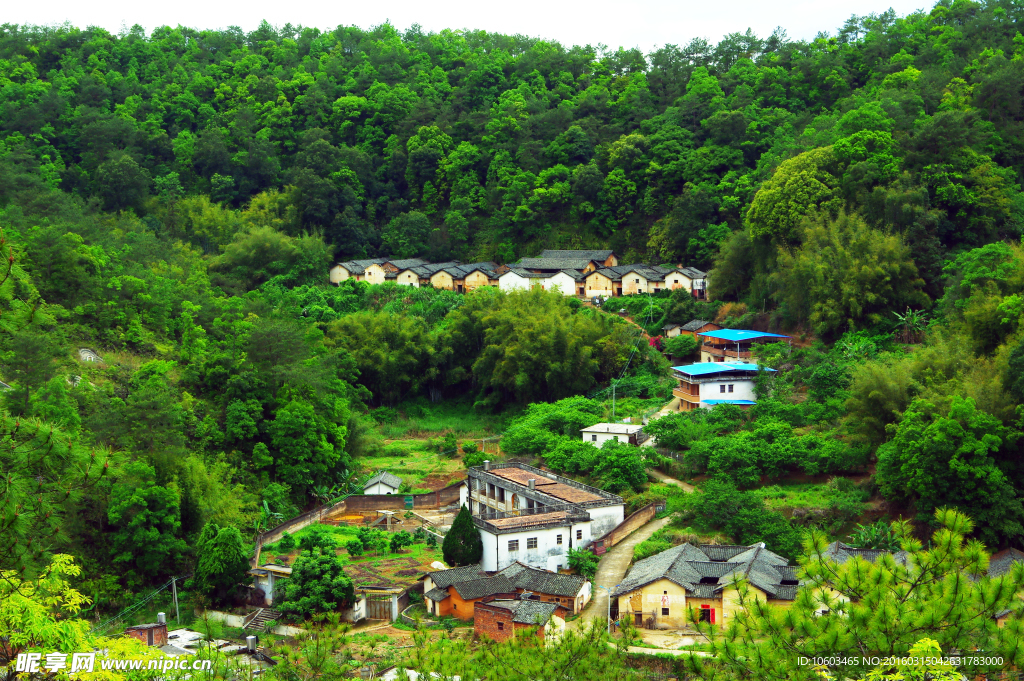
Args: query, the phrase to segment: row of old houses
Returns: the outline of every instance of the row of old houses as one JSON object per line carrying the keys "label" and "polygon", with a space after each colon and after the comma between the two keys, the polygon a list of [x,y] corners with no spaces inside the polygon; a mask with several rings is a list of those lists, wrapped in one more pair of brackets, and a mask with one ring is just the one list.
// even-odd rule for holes
{"label": "row of old houses", "polygon": [[454,261],[433,264],[421,259],[397,259],[379,258],[339,262],[330,269],[330,282],[337,284],[350,278],[375,284],[388,282],[415,287],[425,286],[465,293],[482,286],[495,286],[504,291],[539,289],[560,291],[563,295],[602,298],[684,289],[699,299],[706,299],[706,273],[692,267],[637,264],[620,265],[614,251],[562,250],[546,250],[537,258],[524,258],[516,263],[501,265],[491,262],[461,263]]}

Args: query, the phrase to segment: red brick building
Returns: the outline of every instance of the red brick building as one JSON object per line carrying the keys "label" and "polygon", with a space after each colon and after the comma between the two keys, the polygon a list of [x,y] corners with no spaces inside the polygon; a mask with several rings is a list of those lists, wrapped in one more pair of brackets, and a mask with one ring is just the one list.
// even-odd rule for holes
{"label": "red brick building", "polygon": [[524,633],[535,635],[543,639],[552,623],[560,628],[564,625],[564,618],[568,612],[566,608],[556,603],[531,600],[485,599],[474,604],[474,632],[500,642]]}
{"label": "red brick building", "polygon": [[134,638],[150,646],[161,647],[167,644],[167,625],[164,623],[149,623],[130,627],[125,630],[125,634],[130,637]]}

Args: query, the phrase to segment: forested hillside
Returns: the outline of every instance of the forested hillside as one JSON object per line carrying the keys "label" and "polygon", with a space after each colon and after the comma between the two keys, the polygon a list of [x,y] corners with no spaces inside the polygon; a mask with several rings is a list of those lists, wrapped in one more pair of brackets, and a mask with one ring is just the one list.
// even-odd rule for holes
{"label": "forested hillside", "polygon": [[[118,594],[158,582],[194,561],[194,543],[207,522],[244,531],[322,500],[317,485],[349,485],[363,455],[380,450],[379,425],[411,399],[523,419],[518,450],[576,474],[595,469],[532,404],[590,394],[627,375],[645,398],[663,395],[667,364],[626,321],[555,294],[482,289],[469,294],[326,281],[333,259],[378,255],[510,262],[546,248],[609,247],[625,262],[680,263],[710,270],[708,304],[677,293],[621,302],[654,335],[663,323],[715,317],[726,326],[772,327],[794,335],[797,347],[774,347],[762,359],[779,374],[762,382],[758,408],[666,417],[655,429],[687,475],[713,477],[721,499],[762,508],[767,497],[747,491],[791,474],[871,476],[860,492],[836,482],[835,504],[873,495],[926,524],[940,506],[956,505],[979,521],[977,534],[992,546],[1021,544],[1021,405],[1024,401],[1023,171],[1024,7],[957,0],[911,16],[863,16],[809,43],[742,33],[641,54],[474,31],[270,27],[252,33],[162,27],[154,32],[4,25],[0,31],[0,379],[6,383],[0,429],[0,567],[32,569],[58,548],[83,561],[92,593]],[[798,552],[801,534],[777,513],[762,525],[722,530],[750,542],[769,534]],[[585,420],[603,418],[602,405],[586,402]],[[95,350],[103,362],[80,362],[80,348]]]}

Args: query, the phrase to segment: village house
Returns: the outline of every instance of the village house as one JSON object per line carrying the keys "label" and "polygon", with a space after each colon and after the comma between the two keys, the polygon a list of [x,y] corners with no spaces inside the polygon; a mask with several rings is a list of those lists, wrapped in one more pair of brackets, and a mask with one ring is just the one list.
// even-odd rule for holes
{"label": "village house", "polygon": [[484,262],[465,265],[455,265],[439,269],[430,278],[430,283],[434,288],[466,293],[482,286],[494,285],[500,278],[493,272],[497,267],[494,263]]}
{"label": "village house", "polygon": [[336,263],[330,270],[330,283],[337,284],[352,277],[358,281],[363,281],[365,270],[367,267],[385,262],[387,258],[375,258],[371,259],[356,260]]}
{"label": "village house", "polygon": [[690,267],[680,267],[675,269],[666,276],[666,288],[673,290],[680,288],[684,288],[690,292],[693,297],[702,300],[706,299],[707,295],[707,274],[700,270]]}
{"label": "village house", "polygon": [[579,612],[590,601],[591,583],[581,576],[549,572],[517,562],[490,577],[480,569],[479,565],[432,572],[425,575],[424,596],[427,611],[439,617],[451,615],[466,621],[473,616],[473,604],[485,598],[516,598],[521,596],[560,605],[572,614]]}
{"label": "village house", "polygon": [[584,295],[589,298],[597,297],[608,298],[621,294],[621,287],[619,284],[621,277],[614,269],[607,268],[597,270],[585,275],[584,284]]}
{"label": "village house", "polygon": [[599,423],[581,430],[583,440],[591,443],[597,447],[601,447],[605,441],[612,440],[636,446],[643,443],[648,437],[643,431],[642,425],[638,424],[614,423]]}
{"label": "village house", "polygon": [[137,625],[126,628],[124,632],[126,636],[140,641],[150,647],[159,647],[166,646],[168,642],[168,631],[166,622],[157,622]]}
{"label": "village house", "polygon": [[278,586],[277,582],[290,577],[293,568],[270,563],[250,570],[249,574],[254,576],[254,588],[262,590],[264,594],[265,604],[268,606],[273,605],[275,597],[279,592],[283,592],[283,585]]}
{"label": "village house", "polygon": [[784,339],[789,339],[789,336],[759,331],[734,329],[721,329],[712,331],[698,332],[696,335],[700,343],[700,362],[750,361],[755,357],[754,347],[758,344]]}
{"label": "village house", "polygon": [[482,599],[474,604],[474,632],[500,642],[525,633],[535,635],[542,639],[555,637],[565,630],[566,609],[556,603],[538,601],[530,599],[494,599]]}
{"label": "village house", "polygon": [[396,281],[398,273],[405,269],[413,267],[425,265],[426,261],[416,258],[411,259],[395,260],[385,260],[379,263],[368,265],[365,269],[363,276],[363,280],[371,284],[382,284],[389,280]]}
{"label": "village house", "polygon": [[763,543],[747,546],[692,544],[685,543],[635,563],[612,594],[613,619],[629,617],[639,626],[655,629],[680,629],[690,625],[689,610],[693,610],[699,620],[713,624],[723,624],[737,612],[739,595],[734,583],[736,577],[746,578],[754,598],[788,608],[795,599],[798,585],[797,566],[789,566],[786,559],[766,549]]}
{"label": "village house", "polygon": [[610,250],[554,250],[548,249],[541,252],[540,258],[545,259],[557,259],[588,260],[592,261],[603,267],[613,267],[618,265],[618,258],[614,252]]}
{"label": "village house", "polygon": [[385,471],[380,471],[364,483],[363,494],[370,495],[380,495],[397,494],[401,487],[403,480],[398,476]]}
{"label": "village house", "polygon": [[588,546],[593,538],[602,536],[624,520],[624,504],[621,497],[535,467],[519,463],[493,464],[486,460],[483,466],[470,468],[461,493],[461,501],[472,513],[474,523],[480,532],[484,550],[481,565],[485,571],[499,571],[518,561],[530,566],[555,572],[567,566],[568,549]]}
{"label": "village house", "polygon": [[682,335],[689,335],[696,339],[698,334],[708,331],[713,331],[722,329],[722,327],[710,321],[698,320],[691,320],[690,322],[683,324],[670,323],[662,327],[662,332],[665,337],[670,338]]}
{"label": "village house", "polygon": [[709,408],[719,404],[733,404],[745,410],[756,403],[755,380],[759,371],[773,372],[775,370],[752,363],[736,362],[703,362],[671,368],[678,383],[672,394],[679,399],[679,411],[687,411],[699,408]]}

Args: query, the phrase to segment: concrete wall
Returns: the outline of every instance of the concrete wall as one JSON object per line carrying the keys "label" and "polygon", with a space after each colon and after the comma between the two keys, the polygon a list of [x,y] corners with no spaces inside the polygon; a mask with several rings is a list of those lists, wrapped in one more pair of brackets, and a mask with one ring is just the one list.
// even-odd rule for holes
{"label": "concrete wall", "polygon": [[430,281],[431,284],[434,288],[448,290],[454,290],[454,281],[452,277],[448,272],[440,271],[431,276]]}
{"label": "concrete wall", "polygon": [[491,284],[486,274],[478,270],[476,270],[467,275],[464,282],[464,289],[466,293],[482,286],[487,286]]}
{"label": "concrete wall", "polygon": [[396,284],[401,285],[406,285],[418,288],[420,285],[420,279],[418,274],[409,270],[403,270],[405,271],[399,272],[395,280]]}
{"label": "concrete wall", "polygon": [[530,287],[530,280],[520,276],[513,272],[509,272],[499,277],[499,289],[508,292],[516,290],[528,290]]}
{"label": "concrete wall", "polygon": [[397,494],[398,490],[382,482],[378,482],[364,489],[364,495],[392,495]]}
{"label": "concrete wall", "polygon": [[381,284],[385,282],[386,278],[386,272],[382,264],[374,264],[366,267],[364,274],[364,281],[373,284]]}
{"label": "concrete wall", "polygon": [[[566,567],[570,533],[573,538],[573,547],[586,545],[575,540],[575,528],[583,530],[583,541],[588,543],[590,538],[589,523],[579,523],[572,528],[566,527],[530,529],[508,534],[494,535],[481,531],[482,539],[496,536],[497,556],[495,563],[493,542],[490,547],[490,557],[487,550],[488,542],[484,542],[485,549],[482,563],[487,571],[504,569],[516,561],[538,568],[551,571],[557,570],[558,566]],[[518,551],[510,552],[508,547],[510,541],[519,541]],[[537,538],[537,549],[527,549],[529,538]],[[558,534],[562,536],[562,544],[557,543]]]}
{"label": "concrete wall", "polygon": [[350,274],[347,270],[339,265],[336,265],[330,269],[330,283],[337,284],[349,278]]}
{"label": "concrete wall", "polygon": [[560,272],[542,281],[544,290],[555,290],[556,288],[565,296],[573,296],[578,295],[578,286],[586,286],[583,282],[577,283],[572,277],[562,272]]}
{"label": "concrete wall", "polygon": [[664,286],[670,290],[685,289],[689,292],[692,292],[692,280],[688,277],[678,272],[673,272],[665,276]]}
{"label": "concrete wall", "polygon": [[597,447],[601,447],[605,441],[614,440],[628,444],[630,435],[622,433],[601,433],[585,432],[581,434],[583,440]]}
{"label": "concrete wall", "polygon": [[340,510],[351,511],[365,511],[399,509],[404,508],[404,496],[412,496],[414,501],[414,508],[421,509],[435,509],[459,502],[461,481],[434,492],[415,495],[387,494],[367,495],[354,495],[347,498]]}
{"label": "concrete wall", "polygon": [[[754,389],[754,381],[746,378],[731,378],[727,375],[712,382],[700,383],[700,398],[702,402],[706,400],[747,400],[756,402],[757,398]],[[728,392],[728,385],[733,385],[733,392]],[[726,392],[721,392],[721,386],[725,386]]]}
{"label": "concrete wall", "polygon": [[601,296],[606,298],[614,296],[615,292],[615,285],[609,278],[597,273],[592,273],[585,280],[585,295],[588,297]]}
{"label": "concrete wall", "polygon": [[601,555],[637,529],[653,519],[658,511],[659,506],[663,506],[658,502],[652,502],[624,519],[616,526],[602,536],[598,536],[594,541],[590,550],[597,555]]}
{"label": "concrete wall", "polygon": [[591,522],[589,527],[590,535],[587,539],[587,544],[581,544],[574,541],[573,547],[580,548],[589,545],[594,538],[600,537],[606,534],[623,522],[624,518],[624,505],[619,504],[612,506],[587,509],[591,517]]}

